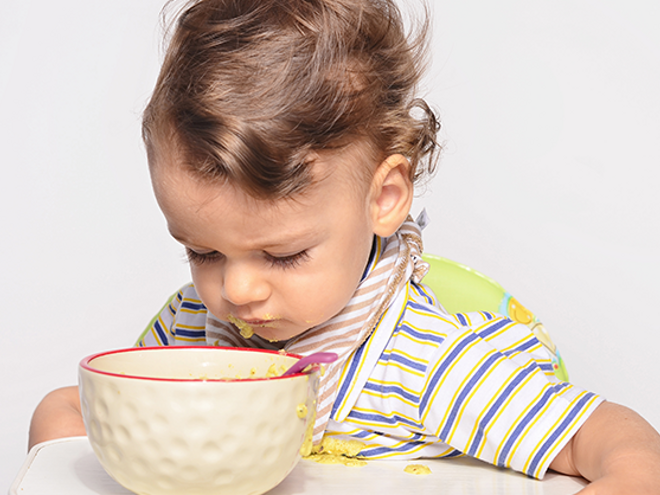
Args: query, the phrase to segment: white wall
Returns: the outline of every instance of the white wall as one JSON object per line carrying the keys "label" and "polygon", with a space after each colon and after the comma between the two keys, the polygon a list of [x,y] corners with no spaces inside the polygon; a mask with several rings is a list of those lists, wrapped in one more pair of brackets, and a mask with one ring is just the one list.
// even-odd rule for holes
{"label": "white wall", "polygon": [[[652,378],[660,341],[653,317],[659,298],[660,263],[653,256],[660,251],[658,236],[659,201],[660,71],[660,7],[641,1],[542,0],[538,1],[431,0],[436,20],[433,63],[426,85],[427,97],[443,116],[446,150],[438,175],[414,209],[426,206],[433,221],[426,231],[427,250],[463,262],[495,278],[543,319],[562,351],[574,382],[635,408],[660,428],[660,398]],[[139,115],[154,81],[158,65],[158,14],[163,0],[92,2],[85,0],[4,0],[0,22],[0,267],[3,339],[0,364],[0,492],[7,489],[24,458],[30,414],[42,396],[55,387],[75,383],[77,361],[92,352],[129,345],[166,297],[189,277],[181,249],[168,236],[152,195],[139,136]]]}

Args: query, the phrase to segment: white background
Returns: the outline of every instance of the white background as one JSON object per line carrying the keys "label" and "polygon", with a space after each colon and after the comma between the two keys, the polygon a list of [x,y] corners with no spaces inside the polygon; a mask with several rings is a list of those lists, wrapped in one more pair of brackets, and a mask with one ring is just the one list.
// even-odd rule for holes
{"label": "white background", "polygon": [[[660,397],[655,379],[658,354],[659,244],[660,128],[660,5],[643,1],[569,0],[515,1],[431,0],[435,21],[432,64],[422,92],[441,115],[446,148],[438,174],[414,208],[426,207],[433,221],[426,231],[426,250],[466,264],[494,278],[541,317],[560,348],[574,382],[634,408],[660,428]],[[169,237],[152,195],[139,130],[140,114],[154,82],[159,64],[159,16],[162,0],[115,0],[108,2],[81,0],[3,0],[0,21],[0,257],[0,336],[0,493],[8,488],[25,456],[30,415],[42,396],[55,387],[76,383],[77,361],[93,352],[130,345],[165,299],[189,278],[181,249]]]}

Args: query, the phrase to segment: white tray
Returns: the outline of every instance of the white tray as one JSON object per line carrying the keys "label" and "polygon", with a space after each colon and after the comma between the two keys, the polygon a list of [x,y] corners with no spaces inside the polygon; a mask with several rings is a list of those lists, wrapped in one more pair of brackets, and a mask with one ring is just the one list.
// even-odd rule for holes
{"label": "white tray", "polygon": [[[454,495],[493,494],[504,495],[508,494],[561,495],[574,494],[587,484],[584,480],[550,473],[541,482],[508,470],[499,469],[471,458],[460,458],[448,460],[420,460],[413,463],[424,464],[432,469],[432,474],[424,476],[404,473],[403,469],[410,461],[371,461],[365,467],[348,467],[341,465],[323,465],[303,460],[282,483],[270,491],[267,495],[292,495],[413,494],[417,495],[432,494]],[[32,449],[9,491],[9,495],[132,495],[111,479],[100,465],[85,436],[40,443]]]}

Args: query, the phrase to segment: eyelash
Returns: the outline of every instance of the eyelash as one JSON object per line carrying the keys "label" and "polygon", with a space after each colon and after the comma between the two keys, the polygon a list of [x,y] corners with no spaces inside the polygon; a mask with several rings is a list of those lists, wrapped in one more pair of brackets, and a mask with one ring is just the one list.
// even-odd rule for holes
{"label": "eyelash", "polygon": [[292,268],[296,267],[309,258],[309,253],[305,250],[300,252],[293,255],[282,257],[276,257],[267,254],[266,257],[272,266],[282,268]]}
{"label": "eyelash", "polygon": [[215,252],[205,253],[199,253],[192,250],[186,247],[186,256],[189,262],[193,264],[200,265],[205,263],[212,262],[221,257],[220,253]]}
{"label": "eyelash", "polygon": [[[284,268],[292,268],[296,267],[309,258],[309,253],[305,250],[293,255],[282,257],[276,257],[266,253],[266,259],[273,267]],[[223,257],[220,253],[216,252],[204,253],[199,253],[187,248],[186,253],[189,263],[200,265],[206,263],[213,262]]]}

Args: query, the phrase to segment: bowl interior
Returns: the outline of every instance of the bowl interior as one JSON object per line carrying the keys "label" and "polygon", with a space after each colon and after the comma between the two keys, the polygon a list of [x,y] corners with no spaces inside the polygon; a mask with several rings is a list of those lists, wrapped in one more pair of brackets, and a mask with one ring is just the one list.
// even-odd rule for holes
{"label": "bowl interior", "polygon": [[82,367],[92,372],[141,379],[164,380],[223,380],[221,381],[270,379],[280,375],[301,357],[297,355],[271,351],[248,349],[213,347],[162,347],[158,348],[135,348],[98,354],[87,358],[80,363]]}

